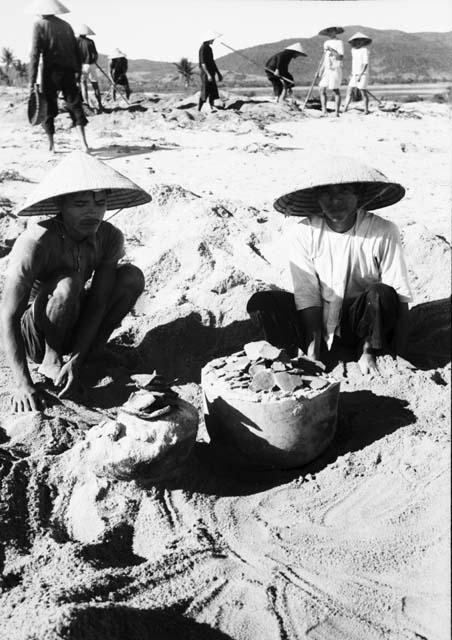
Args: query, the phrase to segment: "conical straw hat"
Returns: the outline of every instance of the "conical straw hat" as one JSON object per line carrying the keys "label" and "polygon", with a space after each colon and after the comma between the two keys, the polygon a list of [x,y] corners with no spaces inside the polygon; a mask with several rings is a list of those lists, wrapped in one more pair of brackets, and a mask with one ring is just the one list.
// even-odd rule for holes
{"label": "conical straw hat", "polygon": [[222,34],[215,31],[206,31],[202,36],[202,40],[203,44],[205,42],[212,41],[220,37],[221,37]]}
{"label": "conical straw hat", "polygon": [[322,211],[319,205],[317,187],[344,184],[354,184],[359,186],[358,206],[372,210],[392,205],[402,199],[406,193],[404,187],[397,183],[389,181],[387,177],[380,171],[363,164],[351,158],[327,156],[316,160],[305,171],[299,187],[294,191],[281,196],[274,203],[274,208],[285,215],[300,216],[321,215]]}
{"label": "conical straw hat", "polygon": [[123,57],[127,58],[126,54],[117,48],[116,49],[115,48],[110,56],[111,59]]}
{"label": "conical straw hat", "polygon": [[296,42],[294,43],[289,45],[284,49],[296,52],[300,55],[307,56],[307,55],[304,51],[300,42]]}
{"label": "conical straw hat", "polygon": [[86,24],[82,24],[78,27],[77,32],[79,35],[90,36],[96,35],[94,31]]}
{"label": "conical straw hat", "polygon": [[38,15],[56,15],[65,14],[70,12],[68,8],[58,0],[35,0],[29,8],[29,12]]}
{"label": "conical straw hat", "polygon": [[369,36],[366,35],[361,32],[357,32],[352,36],[348,39],[348,42],[352,42],[355,40],[365,40],[367,44],[371,44],[372,40]]}
{"label": "conical straw hat", "polygon": [[323,29],[319,31],[318,35],[327,36],[331,35],[334,31],[335,34],[340,34],[344,32],[344,28],[336,26],[332,26]]}
{"label": "conical straw hat", "polygon": [[144,204],[151,200],[151,196],[129,179],[100,160],[88,154],[79,151],[75,151],[70,154],[49,172],[29,196],[23,206],[15,214],[22,216],[44,215],[48,216],[58,214],[60,210],[56,198],[63,195],[83,191],[107,190],[107,210],[127,208]]}

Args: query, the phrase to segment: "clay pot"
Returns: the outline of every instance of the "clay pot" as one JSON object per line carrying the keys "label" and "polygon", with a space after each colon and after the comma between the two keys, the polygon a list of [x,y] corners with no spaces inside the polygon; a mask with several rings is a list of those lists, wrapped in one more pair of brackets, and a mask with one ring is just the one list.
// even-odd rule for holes
{"label": "clay pot", "polygon": [[239,391],[227,390],[210,371],[202,370],[202,383],[206,426],[216,453],[231,463],[246,467],[265,468],[294,468],[306,464],[321,454],[329,446],[335,434],[340,383],[336,382],[315,393],[309,398],[292,396],[280,399],[261,401],[249,400]]}

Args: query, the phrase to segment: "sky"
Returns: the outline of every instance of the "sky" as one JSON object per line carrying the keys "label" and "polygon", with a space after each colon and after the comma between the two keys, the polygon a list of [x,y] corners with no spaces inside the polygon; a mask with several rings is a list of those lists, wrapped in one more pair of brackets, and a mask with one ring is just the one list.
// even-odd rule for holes
{"label": "sky", "polygon": [[[86,23],[96,32],[95,41],[99,51],[108,54],[118,46],[129,58],[174,61],[184,56],[195,61],[199,47],[205,33],[213,30],[222,34],[221,40],[236,49],[268,42],[275,42],[285,38],[301,38],[314,36],[322,27],[336,24],[344,26],[358,24],[378,29],[397,29],[410,32],[425,31],[452,31],[452,0],[357,0],[353,1],[261,0],[62,0],[71,13],[61,16],[75,27],[81,23]],[[18,58],[28,61],[32,26],[35,18],[29,9],[30,0],[16,0],[12,2],[0,0],[0,47],[10,47]],[[216,42],[214,49],[216,57],[230,53],[225,47]]]}

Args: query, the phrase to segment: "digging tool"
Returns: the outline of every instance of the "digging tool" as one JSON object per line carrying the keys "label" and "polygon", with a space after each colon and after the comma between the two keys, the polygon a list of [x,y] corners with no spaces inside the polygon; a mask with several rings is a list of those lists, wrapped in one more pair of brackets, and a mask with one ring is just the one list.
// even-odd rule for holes
{"label": "digging tool", "polygon": [[[231,47],[224,42],[220,42],[223,46],[245,59],[249,62],[253,64],[260,69],[262,68],[260,64]],[[267,67],[264,67],[265,70],[271,73],[277,77],[293,85],[295,84],[293,80],[275,73],[275,71]]]}
{"label": "digging tool", "polygon": [[393,103],[388,105],[387,102],[380,99],[374,94],[367,89],[366,88],[367,93],[376,101],[377,101],[379,109],[385,111],[397,111],[400,107],[401,106],[394,102]]}
{"label": "digging tool", "polygon": [[96,62],[95,64],[96,66],[106,78],[113,88],[116,89],[126,103],[130,108],[131,104],[119,88],[105,72]]}
{"label": "digging tool", "polygon": [[307,104],[307,103],[311,96],[316,81],[318,77],[325,58],[325,53],[323,53],[318,66],[314,77],[308,92],[301,110],[303,112]]}

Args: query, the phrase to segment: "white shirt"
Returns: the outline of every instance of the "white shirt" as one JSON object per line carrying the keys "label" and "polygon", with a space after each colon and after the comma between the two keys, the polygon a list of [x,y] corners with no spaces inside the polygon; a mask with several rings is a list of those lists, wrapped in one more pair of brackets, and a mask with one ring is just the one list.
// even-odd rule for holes
{"label": "white shirt", "polygon": [[382,283],[394,288],[402,302],[410,302],[412,297],[398,229],[395,224],[361,208],[357,214],[355,225],[345,233],[339,233],[332,230],[321,216],[314,216],[302,220],[292,232],[288,240],[290,267],[293,284],[296,309],[300,310],[311,307],[323,307],[324,337],[330,349],[335,334],[339,334],[342,304],[343,300],[356,297],[365,291],[371,284]]}
{"label": "white shirt", "polygon": [[342,40],[336,39],[330,39],[325,41],[324,45],[325,59],[330,69],[342,68],[343,64],[343,60],[338,60],[334,54],[329,51],[329,49],[335,50],[339,55],[344,56],[344,44]]}
{"label": "white shirt", "polygon": [[[351,48],[352,58],[352,74],[357,75],[361,74],[366,64],[369,65],[369,49],[366,47],[359,48]],[[369,67],[367,67],[366,72],[367,74],[369,71]]]}

